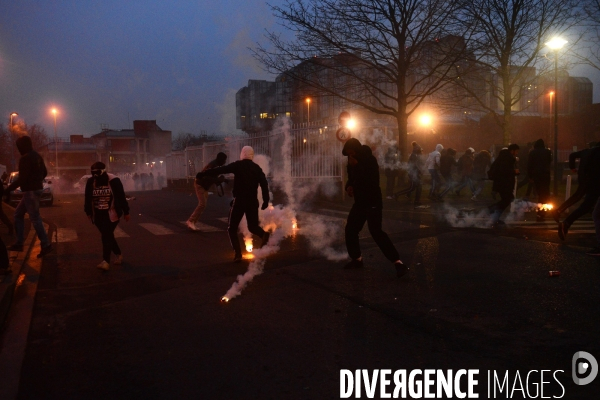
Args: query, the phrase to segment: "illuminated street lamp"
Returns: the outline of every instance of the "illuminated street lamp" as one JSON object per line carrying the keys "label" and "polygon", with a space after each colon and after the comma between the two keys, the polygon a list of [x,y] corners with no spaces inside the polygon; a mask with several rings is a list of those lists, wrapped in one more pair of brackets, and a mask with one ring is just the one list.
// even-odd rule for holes
{"label": "illuminated street lamp", "polygon": [[307,107],[307,122],[310,123],[310,107],[311,99],[309,98],[306,99]]}
{"label": "illuminated street lamp", "polygon": [[566,40],[557,37],[553,37],[550,41],[546,43],[546,46],[555,52],[554,63],[555,70],[554,95],[554,188],[553,186],[554,196],[558,196],[558,178],[559,174],[558,155],[558,105],[557,101],[558,93],[558,51],[563,48],[564,45],[568,43]]}
{"label": "illuminated street lamp", "polygon": [[58,166],[57,143],[57,121],[56,117],[57,115],[57,111],[54,107],[51,111],[54,117],[54,136],[55,140],[54,144],[55,150],[55,165],[56,177],[60,176],[59,175]]}

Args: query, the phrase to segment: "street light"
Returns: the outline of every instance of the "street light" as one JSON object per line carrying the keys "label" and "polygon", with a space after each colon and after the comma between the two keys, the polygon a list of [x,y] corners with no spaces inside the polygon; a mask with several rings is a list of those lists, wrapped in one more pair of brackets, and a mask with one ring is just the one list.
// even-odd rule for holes
{"label": "street light", "polygon": [[54,136],[55,140],[54,144],[55,150],[55,169],[56,177],[58,177],[59,176],[58,165],[57,142],[57,121],[56,117],[57,115],[57,111],[54,107],[51,111],[54,117]]}
{"label": "street light", "polygon": [[564,45],[568,43],[566,40],[556,37],[555,37],[545,44],[555,52],[554,63],[555,74],[554,87],[554,188],[553,186],[554,196],[558,196],[558,178],[559,174],[558,155],[558,105],[557,101],[558,93],[558,51],[563,48]]}
{"label": "street light", "polygon": [[[13,125],[13,117],[18,116],[17,112],[12,112],[10,115],[10,123],[9,128],[11,140],[12,140],[14,136]],[[15,153],[14,148],[13,147],[11,152],[12,156],[12,169],[14,172],[16,168],[16,164]]]}
{"label": "street light", "polygon": [[309,98],[306,99],[307,107],[307,122],[310,123],[310,105],[311,99]]}

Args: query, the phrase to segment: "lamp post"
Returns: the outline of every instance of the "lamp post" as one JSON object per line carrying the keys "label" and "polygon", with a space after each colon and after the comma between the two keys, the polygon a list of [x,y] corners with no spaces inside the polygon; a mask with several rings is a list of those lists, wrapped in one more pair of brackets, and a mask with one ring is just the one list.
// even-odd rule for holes
{"label": "lamp post", "polygon": [[[10,121],[9,128],[10,136],[11,140],[12,140],[14,136],[13,125],[13,117],[18,116],[17,112],[12,112],[10,115]],[[15,171],[16,167],[15,151],[13,146],[11,150],[11,155],[12,155],[11,159],[12,167],[12,171]]]}
{"label": "lamp post", "polygon": [[57,121],[56,117],[57,115],[57,111],[54,107],[51,111],[54,117],[54,136],[55,140],[54,144],[55,150],[55,169],[56,177],[58,177],[59,176],[58,165],[57,140]]}
{"label": "lamp post", "polygon": [[558,105],[557,101],[558,95],[558,52],[567,42],[566,40],[556,37],[555,37],[545,44],[555,52],[554,63],[554,112],[554,184],[553,189],[555,198],[558,194],[558,178],[559,174],[558,155]]}
{"label": "lamp post", "polygon": [[310,105],[311,99],[309,98],[306,99],[307,107],[307,122],[310,123]]}

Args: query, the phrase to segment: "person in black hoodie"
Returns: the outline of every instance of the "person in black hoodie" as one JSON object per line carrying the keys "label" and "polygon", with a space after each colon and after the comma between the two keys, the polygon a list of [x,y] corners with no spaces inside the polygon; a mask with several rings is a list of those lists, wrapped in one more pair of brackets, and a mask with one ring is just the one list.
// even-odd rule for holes
{"label": "person in black hoodie", "polygon": [[263,230],[259,225],[257,189],[260,184],[263,202],[261,209],[264,210],[268,207],[270,197],[266,177],[259,165],[253,162],[254,154],[253,148],[249,146],[244,146],[241,151],[240,160],[232,163],[225,166],[213,168],[197,174],[197,179],[201,180],[206,176],[214,176],[231,173],[235,174],[234,181],[233,194],[234,198],[231,204],[229,219],[228,233],[234,252],[234,262],[241,262],[242,256],[240,242],[238,236],[238,227],[244,215],[246,216],[248,230],[252,233],[262,238],[261,246],[267,244],[270,233]]}
{"label": "person in black hoodie", "polygon": [[368,146],[363,146],[357,139],[351,138],[344,144],[342,154],[348,157],[348,180],[346,186],[346,191],[350,197],[354,197],[355,202],[349,213],[345,230],[345,238],[347,250],[351,260],[345,268],[355,268],[363,266],[359,240],[359,234],[366,221],[372,237],[388,260],[394,263],[398,277],[405,275],[408,269],[399,258],[399,254],[388,236],[382,229],[382,197],[379,182],[379,167],[376,159]]}
{"label": "person in black hoodie", "polygon": [[43,182],[47,172],[43,159],[38,153],[34,151],[32,141],[29,136],[21,136],[16,141],[16,145],[21,155],[19,162],[19,173],[18,177],[7,189],[8,194],[20,186],[23,196],[16,208],[14,214],[14,222],[16,233],[16,241],[9,249],[12,251],[22,251],[24,242],[24,219],[25,213],[27,213],[40,241],[41,246],[41,250],[37,258],[41,258],[53,250],[46,232],[39,211],[39,206],[43,188]]}
{"label": "person in black hoodie", "polygon": [[514,199],[513,191],[515,184],[515,178],[520,172],[516,165],[519,148],[518,144],[511,144],[506,148],[502,149],[488,171],[488,176],[493,182],[493,186],[492,190],[500,194],[501,200],[488,208],[492,214],[492,226],[496,227],[505,223],[500,220],[501,215]]}
{"label": "person in black hoodie", "polygon": [[85,189],[84,211],[90,220],[101,232],[103,252],[103,261],[96,267],[106,271],[110,269],[110,257],[113,252],[117,257],[115,264],[122,264],[123,258],[121,251],[114,236],[114,232],[122,215],[127,223],[130,219],[129,212],[129,206],[124,191],[123,186],[119,178],[114,175],[107,173],[105,164],[101,162],[96,162],[91,167],[91,172],[92,176],[87,181]]}
{"label": "person in black hoodie", "polygon": [[[550,196],[550,190],[552,154],[550,150],[546,148],[543,139],[538,139],[534,144],[533,150],[530,151],[527,164],[527,174],[529,179],[533,182],[534,188],[538,196],[538,202],[543,204],[548,203]],[[546,213],[541,211],[538,215],[538,219],[543,219]]]}

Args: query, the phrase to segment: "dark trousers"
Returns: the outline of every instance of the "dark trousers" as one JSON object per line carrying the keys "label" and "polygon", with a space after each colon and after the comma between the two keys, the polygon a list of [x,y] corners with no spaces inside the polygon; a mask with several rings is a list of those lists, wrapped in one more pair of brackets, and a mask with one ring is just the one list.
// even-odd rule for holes
{"label": "dark trousers", "polygon": [[[10,233],[11,232],[13,231],[13,225],[12,223],[5,213],[4,213],[2,204],[1,203],[1,198],[0,201],[0,219],[7,227]],[[0,183],[1,185],[1,181]]]}
{"label": "dark trousers", "polygon": [[537,175],[533,177],[533,184],[538,196],[538,203],[547,203],[550,197],[550,184],[551,180],[549,172],[548,174],[543,174]]}
{"label": "dark trousers", "polygon": [[511,203],[514,199],[513,193],[510,189],[508,190],[503,190],[498,192],[501,198],[500,201],[488,207],[491,212],[497,212],[498,219],[504,211]]}
{"label": "dark trousers", "polygon": [[[9,261],[8,252],[6,246],[0,236],[0,269],[7,269],[9,266]],[[2,184],[1,181],[0,184]]]}
{"label": "dark trousers", "polygon": [[575,192],[562,204],[556,210],[557,215],[559,215],[567,209],[581,200],[586,193],[587,189],[586,184],[580,183],[577,188]]}
{"label": "dark trousers", "polygon": [[114,231],[120,221],[113,222],[111,221],[107,212],[100,211],[96,210],[94,217],[94,223],[101,233],[103,252],[103,258],[106,262],[110,263],[111,252],[116,255],[120,255],[121,251],[114,236]]}
{"label": "dark trousers", "polygon": [[588,189],[588,191],[585,195],[584,201],[581,203],[579,207],[566,217],[564,221],[564,225],[568,228],[579,218],[593,210],[600,195],[599,191],[594,189],[591,193]]}
{"label": "dark trousers", "polygon": [[415,192],[415,203],[419,203],[420,201],[421,194],[422,190],[422,184],[420,178],[413,179],[409,177],[409,186],[406,188],[400,191],[395,193],[394,196],[396,198],[403,195],[410,195],[414,190]]}
{"label": "dark trousers", "polygon": [[346,245],[349,256],[353,259],[358,259],[361,255],[359,240],[359,234],[366,221],[371,235],[383,253],[386,258],[392,262],[399,260],[399,254],[386,233],[382,229],[382,207],[373,207],[358,205],[355,203],[350,211],[347,220],[345,231],[345,237]]}
{"label": "dark trousers", "polygon": [[228,233],[232,247],[236,255],[241,255],[241,248],[238,236],[238,226],[245,214],[249,232],[262,238],[266,232],[259,226],[258,211],[258,199],[244,199],[240,197],[235,197],[231,204],[229,219]]}

